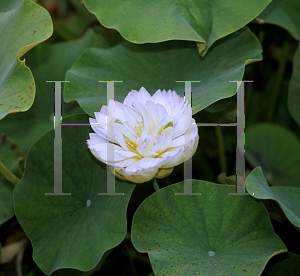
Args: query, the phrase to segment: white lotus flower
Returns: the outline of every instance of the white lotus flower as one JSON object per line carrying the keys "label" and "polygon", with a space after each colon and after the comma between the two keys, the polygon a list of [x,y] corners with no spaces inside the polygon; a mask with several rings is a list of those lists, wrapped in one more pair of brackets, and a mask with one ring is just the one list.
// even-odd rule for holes
{"label": "white lotus flower", "polygon": [[[142,183],[150,180],[154,177],[161,178],[168,176],[172,171],[174,166],[178,165],[191,158],[196,150],[198,143],[198,129],[192,115],[191,105],[187,103],[174,91],[169,90],[168,92],[159,90],[152,96],[143,87],[138,91],[132,90],[127,96],[122,104],[116,101],[110,101],[108,106],[102,106],[101,111],[94,114],[96,119],[90,118],[90,124],[95,133],[90,133],[90,138],[87,142],[89,148],[95,157],[101,161],[115,168],[115,175],[124,180],[131,181],[135,183]],[[107,143],[110,143],[114,149],[114,157],[109,161],[111,153],[107,155]]]}

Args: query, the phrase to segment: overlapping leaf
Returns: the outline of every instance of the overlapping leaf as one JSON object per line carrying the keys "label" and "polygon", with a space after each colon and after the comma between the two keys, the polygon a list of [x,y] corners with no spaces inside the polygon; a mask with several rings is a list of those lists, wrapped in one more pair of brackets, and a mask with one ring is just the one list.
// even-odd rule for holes
{"label": "overlapping leaf", "polygon": [[21,1],[5,1],[10,3],[2,4],[0,16],[0,38],[1,42],[0,57],[0,119],[10,113],[24,111],[28,110],[33,103],[35,95],[35,83],[33,77],[29,68],[25,65],[25,61],[20,61],[20,57],[35,46],[48,38],[52,33],[52,22],[50,16],[47,11],[32,1],[26,0]]}
{"label": "overlapping leaf", "polygon": [[71,81],[65,85],[64,96],[65,101],[76,100],[87,114],[93,116],[95,112],[100,110],[102,105],[107,104],[107,93],[106,83],[99,83],[99,81],[114,80],[122,80],[124,83],[115,83],[115,100],[122,102],[131,89],[139,90],[143,86],[152,94],[159,89],[172,89],[182,96],[184,95],[184,83],[175,81],[180,80],[202,80],[192,84],[192,106],[194,114],[220,99],[229,97],[235,94],[237,89],[237,84],[228,81],[242,80],[245,63],[261,59],[261,50],[260,45],[255,36],[250,32],[247,27],[219,41],[211,47],[205,58],[201,59],[198,53],[196,45],[192,42],[174,41],[155,44],[135,45],[131,43],[122,43],[112,48],[104,50],[100,49],[87,49],[67,73],[66,78]]}
{"label": "overlapping leaf", "polygon": [[269,23],[273,24],[278,25],[286,29],[298,40],[300,40],[300,19],[299,15],[300,7],[300,2],[297,0],[288,0],[284,1],[280,0],[273,0],[262,13],[258,17],[261,23]]}
{"label": "overlapping leaf", "polygon": [[276,186],[269,187],[269,186],[260,167],[257,167],[250,173],[246,180],[246,186],[247,190],[253,197],[261,199],[271,199],[276,201],[281,207],[287,217],[291,222],[291,223],[300,228],[300,187],[296,187]]}
{"label": "overlapping leaf", "polygon": [[282,186],[289,186],[300,187],[300,142],[297,136],[287,129],[281,126],[265,123],[257,124],[246,129],[245,138],[245,155],[249,163],[254,167],[261,166],[268,181],[271,185]]}
{"label": "overlapping leaf", "polygon": [[[96,266],[102,256],[107,250],[116,246],[123,240],[126,234],[126,210],[129,199],[135,185],[117,180],[115,186],[117,193],[125,193],[121,195],[98,195],[98,193],[105,193],[107,186],[105,165],[96,160],[87,148],[86,141],[89,137],[90,126],[64,126],[62,132],[62,154],[63,165],[62,170],[63,192],[72,195],[45,195],[45,193],[52,193],[54,188],[54,165],[53,154],[54,150],[53,131],[49,132],[34,144],[28,154],[25,167],[25,175],[15,189],[14,201],[16,215],[22,227],[32,242],[34,251],[33,258],[41,269],[47,274],[62,268],[73,268],[84,271],[88,271]],[[84,115],[75,115],[65,119],[62,123],[88,123],[88,117]]]}
{"label": "overlapping leaf", "polygon": [[232,196],[228,195],[229,186],[216,184],[197,180],[193,180],[193,193],[203,193],[197,196],[183,196],[174,194],[183,192],[183,183],[175,184],[162,189],[147,198],[138,208],[133,218],[132,233],[132,241],[136,249],[140,252],[148,252],[155,276],[168,275],[259,275],[268,260],[274,255],[286,251],[284,244],[274,232],[267,213],[262,204],[248,196]]}
{"label": "overlapping leaf", "polygon": [[23,1],[24,0],[13,0],[9,1],[1,1],[0,4],[0,13],[15,9],[19,7]]}
{"label": "overlapping leaf", "polygon": [[[296,275],[300,275],[300,256],[290,252],[286,252],[288,253],[281,254],[272,258],[268,264],[265,271],[260,275],[264,276],[277,276]],[[270,267],[268,266],[272,264],[274,264]]]}
{"label": "overlapping leaf", "polygon": [[89,11],[95,14],[98,19],[105,27],[117,29],[126,40],[136,43],[159,42],[170,40],[183,40],[203,42],[209,47],[217,40],[241,28],[257,16],[270,2],[270,0],[259,1],[247,0],[241,2],[237,0],[198,1],[194,0],[186,1],[170,1],[148,0],[140,1],[136,0],[130,1],[114,0],[108,1],[100,0],[83,0]]}
{"label": "overlapping leaf", "polygon": [[300,107],[299,109],[300,103],[300,82],[299,84],[300,76],[300,48],[298,45],[298,48],[295,54],[294,58],[293,67],[293,71],[292,76],[290,81],[288,99],[288,106],[290,113],[295,121],[300,125]]}
{"label": "overlapping leaf", "polygon": [[[37,90],[35,102],[29,111],[25,113],[18,113],[12,114],[0,121],[0,130],[11,137],[21,146],[24,156],[30,147],[35,141],[48,131],[53,128],[54,104],[54,83],[48,83],[45,81],[60,80],[64,80],[66,72],[76,60],[84,49],[91,47],[108,47],[102,36],[98,36],[91,31],[89,31],[81,38],[73,41],[60,43],[53,45],[44,43],[35,48],[26,55],[27,62],[32,70],[37,86]],[[69,115],[83,112],[76,102],[66,104],[62,101],[62,117]]]}
{"label": "overlapping leaf", "polygon": [[[284,28],[289,32],[300,42],[300,19],[299,15],[300,7],[300,1],[296,0],[281,1],[279,0],[273,0],[263,12],[257,17],[262,20],[261,23],[269,23],[278,25]],[[288,107],[291,114],[298,124],[300,124],[300,114],[299,110],[300,100],[300,87],[299,83],[300,73],[300,53],[299,47],[294,56],[293,69],[293,74],[290,83],[288,98]]]}

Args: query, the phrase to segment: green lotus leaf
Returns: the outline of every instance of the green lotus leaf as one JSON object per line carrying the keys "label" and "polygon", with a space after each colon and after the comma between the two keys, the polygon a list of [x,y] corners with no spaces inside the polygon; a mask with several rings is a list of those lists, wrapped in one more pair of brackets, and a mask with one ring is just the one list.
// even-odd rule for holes
{"label": "green lotus leaf", "polygon": [[284,28],[294,36],[298,40],[300,40],[300,16],[299,18],[300,2],[297,0],[289,0],[285,1],[277,0],[272,0],[268,6],[263,11],[258,17],[260,23],[269,23],[277,25]]}
{"label": "green lotus leaf", "polygon": [[[93,274],[92,271],[97,270],[101,267],[103,263],[106,259],[107,257],[113,249],[106,251],[100,261],[94,269],[90,271],[81,271],[73,269],[68,268],[62,269],[57,270],[52,273],[51,272],[51,276],[89,276]],[[45,274],[37,267],[36,267],[26,276],[45,276]]]}
{"label": "green lotus leaf", "polygon": [[206,43],[208,48],[217,40],[240,29],[261,13],[266,6],[272,1],[268,0],[246,0],[242,2],[235,0],[195,1],[197,0],[183,1],[171,1],[147,0],[141,1],[135,0],[131,1],[113,0],[109,1],[99,0],[85,0],[83,1],[90,12],[94,13],[102,25],[108,28],[112,28],[117,29],[124,38],[129,41],[135,43],[160,42],[170,40],[180,40],[197,41],[205,44],[200,48],[204,49]]}
{"label": "green lotus leaf", "polygon": [[[36,83],[37,91],[34,103],[30,110],[24,113],[16,113],[6,117],[0,121],[0,127],[1,131],[7,134],[19,144],[25,157],[29,149],[34,143],[38,139],[48,131],[53,129],[54,119],[54,101],[55,97],[54,90],[54,83],[45,82],[52,80],[64,80],[66,72],[86,48],[94,46],[103,47],[108,47],[103,37],[97,35],[92,31],[88,31],[82,38],[72,41],[53,44],[44,43],[31,50],[26,56],[27,62],[32,70]],[[62,117],[83,112],[76,102],[66,104],[62,100]]]}
{"label": "green lotus leaf", "polygon": [[262,204],[249,196],[236,196],[228,195],[229,185],[220,185],[204,181],[192,180],[193,192],[202,195],[174,195],[183,192],[183,182],[168,186],[156,192],[147,198],[138,208],[134,215],[132,227],[132,243],[139,252],[147,252],[155,275],[159,276],[166,275],[251,275],[260,275],[268,260],[273,256],[286,251],[285,245],[274,232],[267,212]]}
{"label": "green lotus leaf", "polygon": [[[300,16],[299,18],[300,2],[297,0],[289,0],[287,1],[273,0],[268,6],[258,17],[261,23],[269,23],[277,25],[284,28],[289,32],[300,42]],[[288,107],[290,112],[292,116],[299,125],[300,123],[300,113],[299,109],[300,99],[300,87],[299,83],[300,71],[300,54],[299,47],[294,56],[293,69],[293,74],[290,82],[288,98]]]}
{"label": "green lotus leaf", "polygon": [[270,199],[275,200],[279,204],[286,216],[294,226],[300,227],[300,200],[299,202],[300,194],[300,187],[275,186],[269,187],[266,179],[262,171],[261,167],[257,167],[249,174],[246,180],[246,186],[247,190],[253,197],[261,199]]}
{"label": "green lotus leaf", "polygon": [[200,59],[195,42],[173,41],[155,44],[136,45],[128,42],[121,43],[112,48],[104,49],[91,48],[86,50],[67,73],[65,78],[71,82],[65,85],[64,96],[65,101],[76,100],[87,114],[94,117],[94,112],[100,111],[102,105],[107,105],[107,84],[98,81],[116,80],[124,82],[114,84],[115,100],[122,102],[129,92],[133,89],[138,90],[144,86],[151,95],[159,89],[174,90],[180,95],[184,96],[184,83],[175,81],[190,80],[202,80],[192,83],[192,108],[194,114],[217,101],[234,95],[237,89],[237,84],[228,81],[242,80],[246,62],[251,62],[261,59],[261,48],[257,39],[247,27],[219,41],[212,46],[204,59]]}
{"label": "green lotus leaf", "polygon": [[260,123],[247,128],[245,132],[245,155],[248,162],[254,167],[261,166],[266,178],[271,185],[282,186],[289,186],[300,187],[300,142],[298,137],[289,130],[281,126],[267,123]]}
{"label": "green lotus leaf", "polygon": [[30,70],[25,64],[25,60],[21,61],[20,58],[28,51],[51,36],[53,30],[51,18],[46,10],[34,2],[27,0],[21,1],[10,1],[12,3],[0,4],[0,38],[1,42],[0,55],[1,62],[0,67],[0,119],[10,113],[26,111],[33,105],[36,89],[34,80]]}
{"label": "green lotus leaf", "polygon": [[299,81],[300,77],[300,48],[298,45],[298,49],[296,51],[294,58],[293,67],[293,71],[292,76],[290,81],[288,99],[288,108],[291,115],[296,122],[300,125],[300,108],[299,110],[300,102],[300,85]]}
{"label": "green lotus leaf", "polygon": [[[42,271],[48,275],[54,271],[63,268],[71,268],[83,271],[91,270],[98,264],[101,258],[106,251],[118,245],[125,237],[127,231],[126,224],[126,211],[129,199],[135,186],[116,179],[115,184],[116,193],[124,193],[120,195],[98,195],[98,193],[106,193],[107,188],[106,171],[106,166],[94,158],[87,147],[86,141],[92,129],[88,126],[62,126],[62,191],[72,195],[45,195],[45,193],[53,193],[54,187],[54,161],[53,157],[54,151],[54,130],[50,131],[35,143],[31,148],[26,158],[25,171],[24,177],[15,188],[14,199],[15,211],[17,218],[33,245],[33,258]],[[84,115],[76,115],[65,118],[62,122],[71,124],[88,123],[88,117]]]}
{"label": "green lotus leaf", "polygon": [[281,254],[276,256],[271,259],[267,266],[265,270],[261,275],[262,276],[277,276],[296,275],[300,275],[300,256],[290,252],[286,252],[288,253]]}

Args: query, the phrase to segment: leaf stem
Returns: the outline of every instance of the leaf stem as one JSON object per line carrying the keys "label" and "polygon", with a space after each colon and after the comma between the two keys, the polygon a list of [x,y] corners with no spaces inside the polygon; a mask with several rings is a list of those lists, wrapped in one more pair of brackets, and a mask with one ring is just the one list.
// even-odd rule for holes
{"label": "leaf stem", "polygon": [[0,161],[0,171],[3,176],[10,182],[15,186],[16,186],[19,181],[21,180],[17,177],[7,169],[5,165]]}
{"label": "leaf stem", "polygon": [[158,185],[155,176],[152,180],[153,188],[154,186],[155,191],[158,191],[159,190],[159,186]]}
{"label": "leaf stem", "polygon": [[219,156],[219,163],[221,171],[221,172],[225,172],[226,175],[227,170],[227,166],[225,153],[223,139],[221,128],[221,126],[215,126],[215,131],[217,139],[217,144]]}
{"label": "leaf stem", "polygon": [[276,74],[271,101],[267,119],[268,122],[272,122],[274,120],[275,112],[277,104],[279,93],[282,81],[286,66],[288,57],[289,50],[289,46],[290,46],[288,41],[284,41],[282,51],[282,53],[279,61],[279,65]]}

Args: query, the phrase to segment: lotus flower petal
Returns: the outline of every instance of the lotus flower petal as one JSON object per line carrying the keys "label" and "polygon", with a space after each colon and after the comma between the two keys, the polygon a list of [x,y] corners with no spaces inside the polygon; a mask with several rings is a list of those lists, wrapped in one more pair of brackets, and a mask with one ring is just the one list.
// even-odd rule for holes
{"label": "lotus flower petal", "polygon": [[[191,105],[182,98],[174,91],[157,90],[152,97],[143,86],[139,91],[133,90],[128,94],[123,103],[115,101],[110,101],[108,106],[103,106],[99,112],[95,112],[95,119],[90,117],[90,123],[92,128],[95,133],[90,133],[90,139],[87,141],[88,147],[96,158],[110,166],[117,177],[129,181],[136,183],[142,183],[150,180],[155,177],[160,178],[168,176],[172,171],[174,166],[178,165],[191,158],[195,152],[198,144],[198,129],[195,121],[192,117]],[[114,151],[113,155],[106,153],[110,149]]]}

